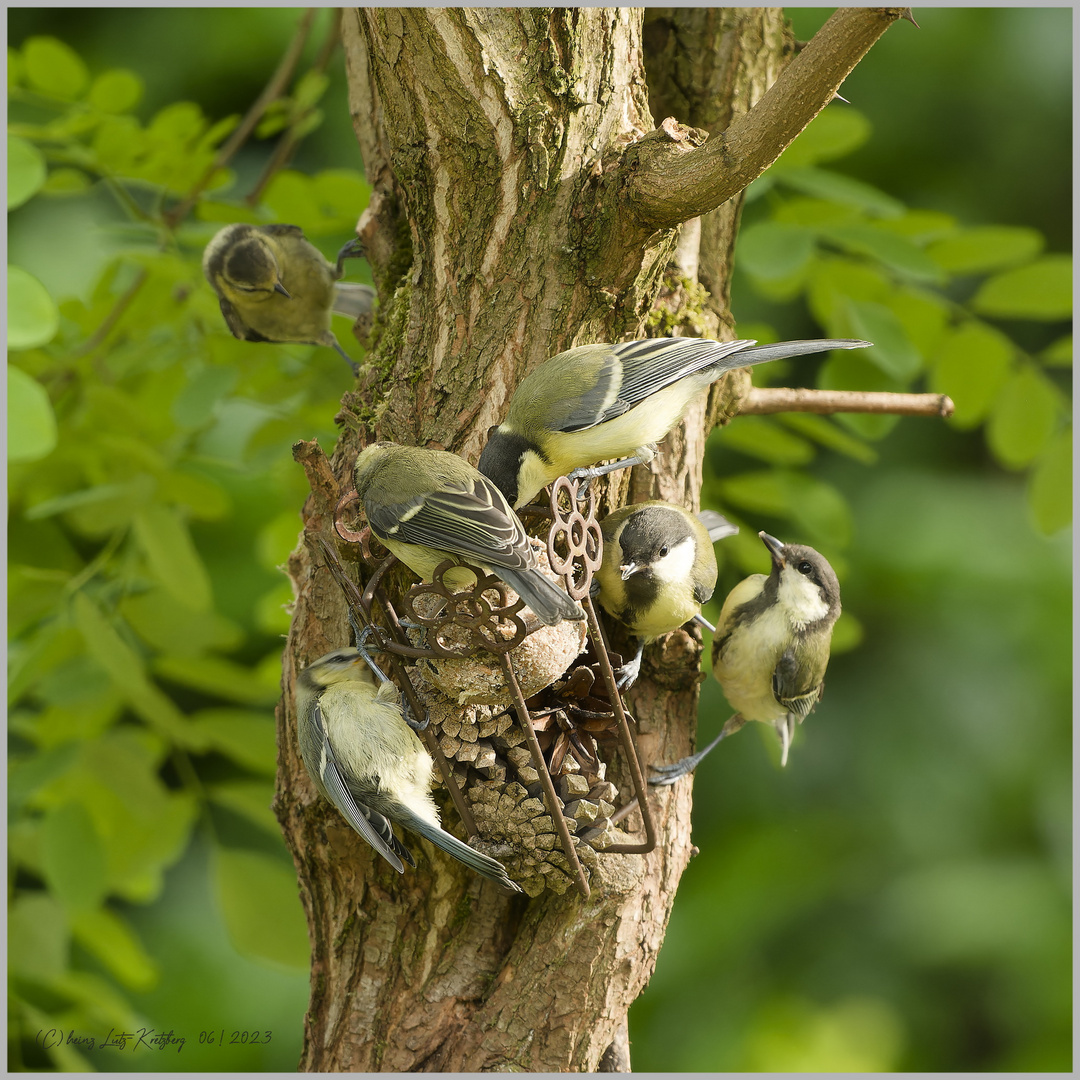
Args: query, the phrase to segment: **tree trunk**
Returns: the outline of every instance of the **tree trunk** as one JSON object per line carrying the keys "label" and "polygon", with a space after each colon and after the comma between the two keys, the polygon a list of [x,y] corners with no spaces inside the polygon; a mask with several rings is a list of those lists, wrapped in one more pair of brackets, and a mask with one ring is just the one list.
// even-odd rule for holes
{"label": "tree trunk", "polygon": [[[641,9],[374,9],[346,9],[342,24],[353,118],[373,196],[359,226],[379,288],[381,313],[359,388],[345,395],[339,420],[345,428],[329,462],[309,443],[297,449],[313,487],[303,512],[307,542],[289,560],[297,602],[285,656],[276,808],[297,866],[312,938],[312,991],[301,1068],[331,1071],[555,1071],[629,1068],[625,1015],[652,973],[680,876],[690,856],[690,784],[661,789],[652,797],[659,838],[652,854],[600,854],[587,902],[572,891],[511,898],[424,844],[417,869],[399,877],[317,796],[298,756],[292,689],[297,668],[349,640],[343,599],[314,544],[315,536],[336,542],[331,514],[359,449],[374,438],[455,451],[475,463],[489,428],[502,420],[514,385],[542,359],[573,345],[669,333],[731,338],[726,295],[739,204],[724,187],[724,172],[752,142],[749,168],[763,169],[794,136],[785,122],[770,157],[731,123],[762,96],[787,54],[777,9],[667,10],[650,13],[643,47]],[[651,650],[630,699],[643,761],[674,760],[692,749],[700,668],[699,636],[681,629]],[[724,380],[665,443],[657,461],[605,486],[606,501],[661,497],[697,508],[705,436],[715,420],[733,416],[750,380],[744,371]],[[856,9],[837,31],[848,71],[900,9]],[[804,76],[805,124],[830,98],[843,73],[821,60],[822,77]],[[627,772],[616,755],[608,775],[627,799]],[[706,135],[731,140],[722,166]],[[646,86],[647,71],[657,121],[676,116],[654,132]],[[462,835],[453,808],[443,805],[444,825]],[[695,287],[698,265],[711,296]],[[704,213],[704,225],[678,226]],[[623,825],[640,830],[636,812]]]}

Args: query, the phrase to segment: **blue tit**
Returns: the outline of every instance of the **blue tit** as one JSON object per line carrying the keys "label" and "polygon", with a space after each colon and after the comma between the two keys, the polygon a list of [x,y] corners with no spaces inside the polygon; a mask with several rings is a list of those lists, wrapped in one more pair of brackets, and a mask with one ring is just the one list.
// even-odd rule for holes
{"label": "blue tit", "polygon": [[712,653],[713,671],[735,713],[725,724],[719,736],[703,750],[670,766],[653,767],[661,778],[650,782],[663,785],[690,771],[717,743],[752,719],[774,727],[781,741],[781,764],[785,765],[794,729],[813,709],[822,694],[834,626],[841,612],[839,582],[829,562],[817,551],[802,544],[785,544],[763,531],[759,535],[773,559],[769,575],[753,574],[736,585],[726,597],[715,634]]}
{"label": "blue tit", "polygon": [[620,669],[617,681],[622,689],[632,685],[638,676],[644,645],[698,617],[702,605],[712,597],[718,574],[713,542],[739,529],[713,510],[696,515],[673,503],[656,500],[624,506],[611,514],[600,524],[603,538],[603,562],[595,577],[598,601],[605,611],[628,628],[638,640],[636,656]]}
{"label": "blue tit", "polygon": [[[542,622],[552,626],[564,619],[585,619],[582,608],[538,570],[538,561],[520,521],[495,485],[460,457],[446,452],[381,442],[368,445],[358,456],[354,468],[355,486],[372,532],[388,549],[426,582],[441,561],[466,562],[498,577],[518,593]],[[451,571],[443,578],[451,588],[468,588],[476,580],[468,570]]]}
{"label": "blue tit", "polygon": [[845,339],[802,340],[759,346],[751,339],[725,343],[707,339],[657,338],[614,344],[593,344],[570,349],[543,362],[520,383],[513,394],[505,421],[493,431],[478,461],[479,471],[493,480],[515,509],[527,503],[552,480],[609,459],[632,457],[591,475],[653,459],[656,444],[680,422],[693,398],[729,370],[783,358],[837,349],[866,348],[871,342]]}
{"label": "blue tit", "polygon": [[383,858],[402,874],[405,862],[415,867],[414,857],[392,831],[392,821],[420,835],[471,869],[507,889],[520,892],[501,863],[473,849],[444,830],[430,792],[432,761],[425,748],[404,720],[395,685],[387,680],[377,687],[376,678],[362,650],[347,647],[324,655],[299,673],[295,684],[299,743],[302,759],[318,790]]}
{"label": "blue tit", "polygon": [[376,291],[364,284],[340,282],[346,258],[364,254],[359,240],[353,240],[340,250],[335,264],[330,264],[316,247],[306,240],[300,226],[282,224],[264,225],[234,224],[221,229],[205,248],[202,271],[217,294],[224,319],[234,338],[255,342],[300,343],[333,347],[357,373],[358,367],[344,351],[330,328],[332,311],[354,319],[372,309]]}

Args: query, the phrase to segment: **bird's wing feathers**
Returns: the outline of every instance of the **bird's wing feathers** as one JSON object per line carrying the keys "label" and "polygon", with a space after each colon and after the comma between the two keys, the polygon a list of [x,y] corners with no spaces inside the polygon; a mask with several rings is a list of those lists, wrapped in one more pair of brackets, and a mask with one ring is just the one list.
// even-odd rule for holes
{"label": "bird's wing feathers", "polygon": [[337,282],[334,286],[332,309],[335,313],[354,319],[369,312],[373,309],[377,294],[375,289],[366,284],[350,282]]}
{"label": "bird's wing feathers", "polygon": [[337,809],[360,835],[400,873],[404,872],[402,858],[412,866],[416,865],[412,855],[397,839],[387,818],[365,805],[345,782],[338,767],[331,743],[327,737],[319,703],[315,702],[313,719],[319,733],[321,746],[325,759],[320,770],[320,776],[327,794]]}
{"label": "bird's wing feathers", "polygon": [[638,404],[650,395],[679,380],[711,366],[752,344],[752,339],[723,343],[707,339],[679,338],[654,338],[621,343],[610,347],[622,366],[622,382],[618,396],[618,411],[609,410],[596,421],[604,421]]}
{"label": "bird's wing feathers", "polygon": [[710,510],[700,510],[696,516],[708,533],[710,540],[715,542],[721,539],[738,533],[739,528],[718,512]]}
{"label": "bird's wing feathers", "polygon": [[524,529],[498,490],[487,480],[482,478],[463,485],[448,485],[439,490],[396,504],[370,507],[367,518],[376,534],[406,543],[416,544],[474,557],[484,566],[526,570],[534,564]]}
{"label": "bird's wing feathers", "polygon": [[246,324],[233,304],[225,298],[219,296],[219,306],[227,326],[235,338],[252,342],[265,342],[269,340],[264,337]]}
{"label": "bird's wing feathers", "polygon": [[810,713],[817,702],[821,691],[823,672],[816,671],[816,666],[800,665],[794,650],[789,648],[782,655],[774,670],[772,682],[773,692],[778,702],[801,721]]}

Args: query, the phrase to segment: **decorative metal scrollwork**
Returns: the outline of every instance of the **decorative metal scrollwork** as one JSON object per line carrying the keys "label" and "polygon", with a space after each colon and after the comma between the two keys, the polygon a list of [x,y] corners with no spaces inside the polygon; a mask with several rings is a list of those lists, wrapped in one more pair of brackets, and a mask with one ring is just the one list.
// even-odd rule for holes
{"label": "decorative metal scrollwork", "polygon": [[562,577],[569,595],[576,600],[581,600],[589,594],[593,575],[600,567],[602,560],[602,535],[596,519],[596,496],[594,488],[588,487],[586,509],[583,514],[579,500],[580,481],[559,477],[552,484],[550,500],[553,521],[549,529],[547,541],[549,560],[553,571]]}

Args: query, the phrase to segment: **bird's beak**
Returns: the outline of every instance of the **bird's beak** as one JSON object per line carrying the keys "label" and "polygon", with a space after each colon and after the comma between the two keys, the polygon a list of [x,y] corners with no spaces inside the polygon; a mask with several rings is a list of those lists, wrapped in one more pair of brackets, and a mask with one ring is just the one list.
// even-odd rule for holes
{"label": "bird's beak", "polygon": [[643,568],[632,561],[631,563],[620,565],[619,569],[621,576],[624,581]]}
{"label": "bird's beak", "polygon": [[795,724],[794,718],[790,713],[785,716],[783,720],[777,722],[776,726],[776,730],[781,742],[781,767],[786,766],[787,759]]}
{"label": "bird's beak", "polygon": [[785,564],[785,544],[774,537],[762,531],[758,535],[769,551],[773,562],[779,568],[783,568]]}
{"label": "bird's beak", "polygon": [[275,282],[274,291],[284,296],[289,299],[291,299],[291,294],[286,289],[280,281]]}

